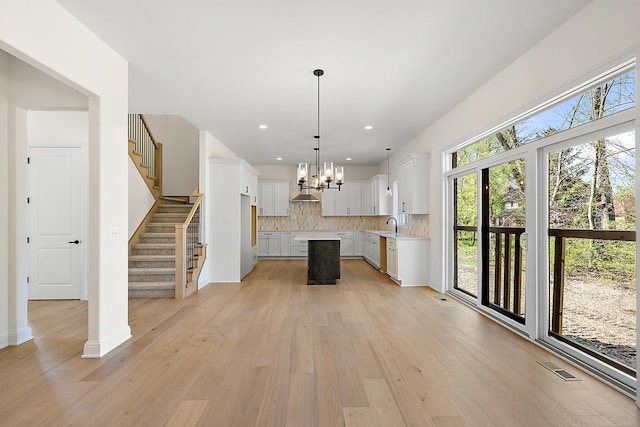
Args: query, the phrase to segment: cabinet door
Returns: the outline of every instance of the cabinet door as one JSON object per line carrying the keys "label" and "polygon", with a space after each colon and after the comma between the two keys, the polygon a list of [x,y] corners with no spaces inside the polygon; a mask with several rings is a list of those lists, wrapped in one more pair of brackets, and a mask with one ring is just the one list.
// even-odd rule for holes
{"label": "cabinet door", "polygon": [[332,190],[326,190],[325,193],[333,193],[335,198],[335,216],[345,216],[349,215],[349,202],[350,184],[348,183],[343,185],[340,191]]}
{"label": "cabinet door", "polygon": [[249,186],[249,194],[251,198],[251,205],[253,206],[257,206],[258,202],[259,193],[258,186],[258,178],[256,174],[250,171],[249,174],[248,184]]}
{"label": "cabinet door", "polygon": [[411,189],[413,173],[413,162],[409,160],[398,167],[398,213],[411,213]]}
{"label": "cabinet door", "polygon": [[362,191],[361,195],[362,205],[362,215],[374,215],[373,199],[372,182],[368,181],[361,184]]}
{"label": "cabinet door", "polygon": [[268,243],[269,245],[268,237],[258,237],[258,256],[268,256]]}
{"label": "cabinet door", "polygon": [[273,202],[273,216],[289,216],[289,183],[274,183]]}
{"label": "cabinet door", "polygon": [[353,243],[353,255],[356,256],[362,256],[363,254],[363,235],[361,231],[354,231],[353,234],[354,234]]}
{"label": "cabinet door", "polygon": [[291,233],[287,232],[281,232],[280,235],[280,255],[283,256],[290,256],[291,251],[290,250],[290,245]]}
{"label": "cabinet door", "polygon": [[353,238],[352,236],[350,237],[346,237],[341,239],[340,244],[340,255],[343,256],[352,256],[354,255],[353,246]]}
{"label": "cabinet door", "polygon": [[349,200],[349,206],[348,215],[354,215],[358,216],[369,213],[363,211],[363,183],[350,183],[348,196]]}
{"label": "cabinet door", "polygon": [[274,216],[274,183],[260,183],[260,191],[259,214],[261,216]]}
{"label": "cabinet door", "polygon": [[321,201],[322,205],[322,216],[336,216],[335,198],[337,191],[331,190],[330,191],[326,191],[322,193]]}
{"label": "cabinet door", "polygon": [[268,238],[268,256],[280,256],[281,253],[280,248],[280,236],[273,236]]}
{"label": "cabinet door", "polygon": [[387,238],[387,272],[392,278],[397,278],[397,253],[396,249],[395,240]]}

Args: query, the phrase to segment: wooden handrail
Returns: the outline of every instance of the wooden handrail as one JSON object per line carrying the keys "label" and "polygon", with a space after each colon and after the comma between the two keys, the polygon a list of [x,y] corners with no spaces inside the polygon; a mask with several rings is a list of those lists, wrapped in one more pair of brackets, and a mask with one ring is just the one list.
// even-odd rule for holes
{"label": "wooden handrail", "polygon": [[[187,279],[188,272],[193,269],[198,270],[201,268],[203,260],[198,259],[205,254],[199,250],[197,258],[195,254],[196,249],[202,249],[200,243],[195,244],[191,241],[191,248],[188,247],[187,238],[187,231],[195,215],[199,210],[203,198],[203,194],[199,193],[199,187],[195,187],[191,197],[197,197],[188,215],[183,223],[175,225],[175,295],[176,299],[182,299],[187,297],[197,289],[197,277],[189,282]],[[195,259],[196,265],[193,264]],[[199,234],[199,227],[197,232]]]}

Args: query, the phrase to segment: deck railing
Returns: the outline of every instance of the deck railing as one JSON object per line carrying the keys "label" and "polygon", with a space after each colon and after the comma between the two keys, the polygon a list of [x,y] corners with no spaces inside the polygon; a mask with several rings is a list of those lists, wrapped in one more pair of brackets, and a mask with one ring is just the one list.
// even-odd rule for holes
{"label": "deck railing", "polygon": [[562,335],[562,322],[564,299],[565,271],[565,251],[567,238],[596,240],[619,241],[635,242],[636,238],[636,231],[612,230],[559,229],[549,229],[549,236],[555,238],[554,246],[553,273],[553,286],[551,322],[551,332],[558,335]]}

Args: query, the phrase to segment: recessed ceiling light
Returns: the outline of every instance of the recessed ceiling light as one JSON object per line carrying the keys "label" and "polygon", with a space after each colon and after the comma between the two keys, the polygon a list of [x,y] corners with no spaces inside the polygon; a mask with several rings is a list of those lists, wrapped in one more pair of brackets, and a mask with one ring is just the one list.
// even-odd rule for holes
{"label": "recessed ceiling light", "polygon": [[349,157],[345,159],[347,160],[345,161],[350,161],[353,159]]}
{"label": "recessed ceiling light", "polygon": [[277,156],[276,160],[280,161],[284,159],[282,157],[278,157]]}
{"label": "recessed ceiling light", "polygon": [[268,126],[263,124],[258,126],[260,127],[258,128],[263,129],[267,129],[268,127]]}
{"label": "recessed ceiling light", "polygon": [[373,126],[371,125],[367,125],[363,127],[365,128],[363,129],[369,130],[373,129]]}

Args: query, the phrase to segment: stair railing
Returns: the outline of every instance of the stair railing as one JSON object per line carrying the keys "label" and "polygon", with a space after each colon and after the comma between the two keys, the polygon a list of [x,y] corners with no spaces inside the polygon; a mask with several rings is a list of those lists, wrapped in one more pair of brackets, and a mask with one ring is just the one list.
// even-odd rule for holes
{"label": "stair railing", "polygon": [[149,176],[154,178],[154,187],[162,188],[162,144],[156,141],[145,120],[143,114],[128,114],[128,137],[135,142],[134,150],[142,155],[142,161],[149,171]]}
{"label": "stair railing", "polygon": [[197,280],[206,256],[205,247],[200,241],[199,225],[200,223],[200,207],[203,196],[199,191],[197,186],[191,196],[196,198],[189,214],[183,224],[175,224],[175,237],[176,241],[175,250],[175,299],[184,299],[197,290]]}

